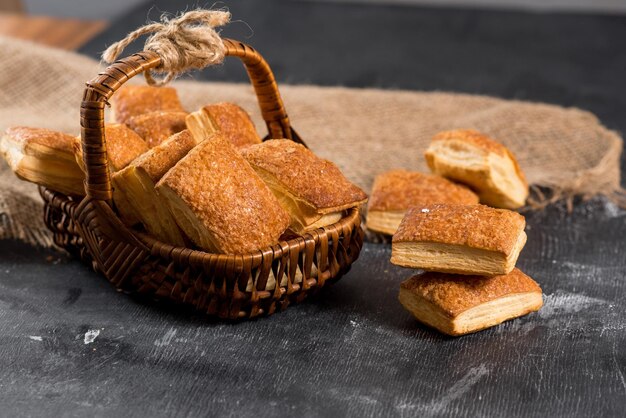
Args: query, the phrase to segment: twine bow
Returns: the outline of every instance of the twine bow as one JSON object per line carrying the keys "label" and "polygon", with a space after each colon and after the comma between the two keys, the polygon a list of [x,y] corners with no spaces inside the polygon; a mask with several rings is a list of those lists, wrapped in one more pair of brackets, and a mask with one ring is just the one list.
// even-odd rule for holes
{"label": "twine bow", "polygon": [[149,70],[144,73],[147,83],[154,86],[161,86],[171,81],[183,72],[194,69],[201,69],[211,65],[219,64],[223,61],[225,54],[225,47],[221,38],[214,28],[227,24],[230,20],[230,12],[218,10],[204,10],[200,9],[187,12],[170,20],[167,16],[162,16],[161,21],[145,25],[130,33],[123,39],[109,46],[102,55],[103,60],[109,64],[115,61],[127,46],[144,34],[153,33],[146,41],[144,49],[157,53],[161,58],[161,64],[153,70],[157,73],[166,73],[165,77],[159,80],[155,79]]}

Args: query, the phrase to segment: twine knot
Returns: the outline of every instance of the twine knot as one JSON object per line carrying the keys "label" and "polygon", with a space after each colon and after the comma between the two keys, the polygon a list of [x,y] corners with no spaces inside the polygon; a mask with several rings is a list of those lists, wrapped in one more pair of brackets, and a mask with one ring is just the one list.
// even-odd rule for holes
{"label": "twine knot", "polygon": [[144,49],[157,53],[161,58],[161,64],[152,71],[165,75],[164,79],[156,80],[149,70],[144,73],[147,83],[154,86],[161,86],[171,81],[185,71],[203,68],[220,63],[224,60],[225,52],[225,47],[221,38],[215,28],[227,24],[230,20],[230,12],[218,10],[204,10],[200,9],[187,12],[170,20],[166,15],[161,17],[161,22],[152,23],[139,28],[129,34],[123,39],[109,46],[102,55],[103,60],[109,64],[115,61],[127,46],[141,36],[149,33],[153,33],[146,41]]}

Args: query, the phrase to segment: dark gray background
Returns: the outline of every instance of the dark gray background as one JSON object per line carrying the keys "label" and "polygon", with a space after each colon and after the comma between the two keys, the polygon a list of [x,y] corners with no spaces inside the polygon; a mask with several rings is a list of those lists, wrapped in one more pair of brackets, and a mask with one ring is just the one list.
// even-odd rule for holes
{"label": "dark gray background", "polygon": [[[0,242],[0,410],[2,415],[135,416],[344,416],[623,416],[626,399],[626,339],[625,335],[626,212],[599,198],[593,202],[577,204],[572,215],[557,206],[540,213],[527,214],[529,240],[518,262],[519,267],[538,281],[545,291],[545,305],[540,312],[467,337],[452,339],[420,326],[397,302],[397,287],[412,271],[389,265],[389,245],[368,243],[350,273],[316,299],[268,318],[234,324],[211,321],[116,293],[107,282],[76,261],[51,253],[40,252],[13,242]],[[609,128],[625,131],[626,18],[622,16],[592,16],[420,8],[241,0],[230,4],[235,19],[245,20],[255,33],[244,40],[261,50],[281,82],[459,91],[543,101],[593,110]],[[83,49],[93,55],[147,19],[142,7],[124,17]],[[237,62],[198,74],[197,78],[244,81],[245,75]],[[246,25],[235,23],[224,34],[240,38],[250,33]],[[157,2],[160,10],[180,10],[180,2]],[[85,344],[85,332],[100,331],[93,342]]]}
{"label": "dark gray background", "polygon": [[[418,5],[432,5],[480,7],[490,7],[523,10],[547,10],[552,11],[557,10],[579,12],[594,12],[610,13],[626,11],[626,3],[621,0],[288,0],[296,2],[301,1],[336,2],[393,4]],[[141,4],[149,4],[142,0],[108,0],[104,1],[94,0],[21,0],[24,7],[29,13],[55,16],[74,17],[86,19],[110,19],[125,15],[130,10]],[[239,0],[227,0],[226,3],[231,3]],[[181,0],[180,5],[188,3]],[[209,1],[206,5],[213,4]]]}

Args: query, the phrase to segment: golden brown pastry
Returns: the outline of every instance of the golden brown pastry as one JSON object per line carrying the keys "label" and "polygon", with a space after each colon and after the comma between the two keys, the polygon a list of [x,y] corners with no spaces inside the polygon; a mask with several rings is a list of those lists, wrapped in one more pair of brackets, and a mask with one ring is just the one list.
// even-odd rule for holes
{"label": "golden brown pastry", "polygon": [[286,139],[274,139],[242,149],[241,153],[278,198],[282,205],[291,216],[291,228],[297,233],[331,224],[340,220],[344,210],[362,205],[367,201],[367,195],[359,188],[346,179],[336,165],[329,161],[320,158],[302,145]]}
{"label": "golden brown pastry", "polygon": [[512,153],[504,146],[485,135],[473,130],[454,130],[439,133],[433,139],[425,155],[428,164],[433,173],[467,184],[478,193],[482,203],[496,207],[513,209],[523,207],[528,196],[528,186],[525,177]]}
{"label": "golden brown pastry", "polygon": [[161,241],[182,247],[185,243],[183,235],[167,206],[157,193],[154,186],[166,173],[171,168],[191,150],[196,144],[194,139],[188,130],[184,130],[146,152],[121,171],[114,174],[112,178],[114,189],[113,198],[119,213],[124,221],[128,224],[142,223],[147,231]]}
{"label": "golden brown pastry", "polygon": [[174,134],[186,129],[186,125],[185,121],[188,114],[185,112],[157,111],[132,117],[127,124],[141,137],[142,137],[150,148],[159,144]]}
{"label": "golden brown pastry", "polygon": [[396,231],[408,208],[414,206],[421,207],[426,205],[440,203],[463,204],[469,205],[478,203],[478,196],[466,187],[454,183],[439,176],[404,170],[392,170],[376,176],[368,204],[367,225],[368,229],[386,234],[393,235]]}
{"label": "golden brown pastry", "polygon": [[188,237],[199,247],[212,252],[232,254],[249,253],[277,243],[281,234],[285,231],[289,224],[289,216],[282,208],[276,198],[255,172],[229,141],[221,133],[216,133],[210,138],[200,143],[170,170],[164,176],[156,186],[157,192],[166,199],[169,208],[178,224]]}
{"label": "golden brown pastry", "polygon": [[111,101],[113,118],[115,122],[127,124],[134,117],[143,114],[157,111],[180,112],[186,112],[179,100],[176,90],[170,87],[161,87],[125,85],[116,92]]}
{"label": "golden brown pastry", "polygon": [[201,109],[188,115],[187,120],[187,126],[194,136],[199,142],[219,131],[223,134],[238,148],[260,143],[261,140],[252,121],[246,111],[236,104],[230,103],[218,103],[205,106]]}
{"label": "golden brown pastry", "polygon": [[73,149],[74,137],[66,134],[42,128],[14,127],[8,129],[0,139],[0,151],[11,168],[19,178],[35,183],[68,195],[84,195],[84,174],[76,162]]}
{"label": "golden brown pastry", "polygon": [[392,250],[391,263],[402,266],[449,273],[476,275],[487,275],[506,274],[513,270],[520,252],[526,241],[524,217],[515,212],[502,209],[495,209],[481,205],[461,205],[437,204],[421,208],[415,207],[408,210],[392,240]]}
{"label": "golden brown pastry", "polygon": [[[149,149],[145,141],[132,130],[125,125],[121,124],[105,124],[105,137],[108,161],[111,172],[115,172],[124,168],[132,161],[144,153]],[[74,140],[74,152],[76,156],[76,160],[80,167],[86,172],[83,159],[82,150],[81,138],[79,137]]]}
{"label": "golden brown pastry", "polygon": [[399,298],[400,302],[419,321],[448,335],[457,336],[475,332],[527,314],[539,310],[543,304],[542,291],[538,284],[518,269],[505,275],[489,276],[460,276],[449,274],[431,272],[414,276],[403,282],[400,287]]}

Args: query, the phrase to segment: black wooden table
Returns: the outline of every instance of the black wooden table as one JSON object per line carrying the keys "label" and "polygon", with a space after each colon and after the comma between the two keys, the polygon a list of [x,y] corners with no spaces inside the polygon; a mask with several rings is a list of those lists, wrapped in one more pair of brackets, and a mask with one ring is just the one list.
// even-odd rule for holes
{"label": "black wooden table", "polygon": [[[208,322],[194,316],[117,294],[106,281],[78,262],[51,252],[41,252],[14,242],[0,242],[0,416],[200,416],[204,415],[269,416],[623,416],[626,406],[626,212],[601,199],[577,204],[571,215],[558,206],[527,215],[529,239],[518,265],[544,287],[545,305],[540,312],[470,336],[452,339],[420,326],[397,302],[398,284],[412,273],[389,264],[390,247],[383,244],[365,244],[361,257],[347,277],[324,291],[321,297],[268,318],[239,323]],[[593,110],[607,126],[626,133],[626,17],[543,14],[350,5],[271,0],[229,3],[232,13],[255,30],[247,41],[259,49],[271,64],[280,82],[458,91],[549,102]],[[145,6],[120,19],[83,50],[92,55],[146,20]],[[238,62],[197,75],[197,79],[246,80]],[[235,22],[223,34],[237,38],[251,35],[247,25]],[[161,1],[152,12],[182,9],[180,2]]]}

